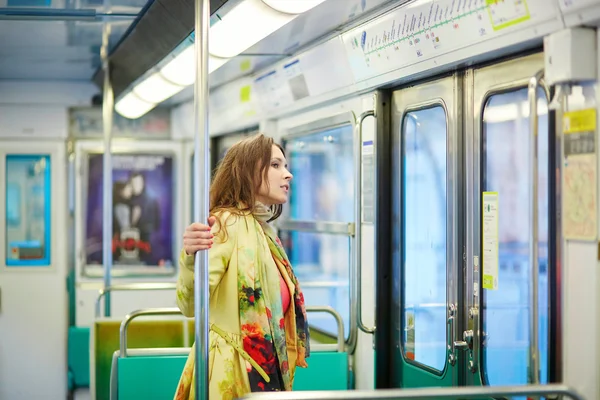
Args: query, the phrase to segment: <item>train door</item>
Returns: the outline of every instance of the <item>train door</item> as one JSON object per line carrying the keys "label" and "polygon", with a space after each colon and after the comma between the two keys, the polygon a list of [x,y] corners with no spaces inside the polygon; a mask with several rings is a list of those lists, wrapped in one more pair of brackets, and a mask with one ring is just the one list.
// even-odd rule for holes
{"label": "train door", "polygon": [[0,153],[0,238],[0,346],[0,399],[45,398],[50,394],[56,398],[66,398],[67,370],[66,356],[67,352],[68,302],[65,278],[67,273],[66,190],[66,158],[64,141],[8,142],[4,141]]}
{"label": "train door", "polygon": [[[539,53],[466,72],[467,100],[466,115],[466,211],[465,216],[466,238],[466,286],[463,313],[469,326],[464,328],[468,335],[477,332],[463,354],[467,355],[467,383],[490,385],[514,385],[530,383],[548,383],[550,356],[557,353],[549,348],[551,342],[558,343],[557,339],[549,340],[552,326],[549,290],[556,287],[550,271],[555,271],[556,238],[552,220],[556,219],[552,197],[555,193],[554,160],[555,149],[548,109],[548,97],[541,78],[544,66],[543,54]],[[532,203],[533,190],[537,187],[537,196]],[[537,167],[537,179],[533,179],[534,167]]]}
{"label": "train door", "polygon": [[391,384],[396,387],[452,386],[458,384],[457,358],[448,350],[460,331],[459,292],[461,286],[457,278],[461,259],[459,251],[460,183],[460,137],[462,129],[461,109],[462,95],[462,80],[458,75],[395,91],[392,95],[391,119],[392,135],[393,222],[392,287],[393,376]]}
{"label": "train door", "polygon": [[[543,54],[537,54],[474,69],[393,92],[391,105],[392,173],[392,292],[391,329],[394,352],[390,385],[397,387],[468,385],[514,385],[555,380],[549,369],[557,352],[549,343],[559,343],[551,316],[558,303],[550,300],[549,292],[558,293],[554,280],[556,246],[555,179],[549,179],[555,172],[555,147],[548,116],[548,97],[542,80]],[[536,202],[530,200],[537,186]],[[534,186],[534,164],[538,168]]]}

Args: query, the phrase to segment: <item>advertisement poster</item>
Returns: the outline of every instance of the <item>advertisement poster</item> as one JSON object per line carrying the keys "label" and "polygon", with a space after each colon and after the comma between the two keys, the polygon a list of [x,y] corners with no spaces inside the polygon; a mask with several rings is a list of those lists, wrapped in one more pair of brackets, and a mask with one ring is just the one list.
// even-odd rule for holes
{"label": "advertisement poster", "polygon": [[[113,203],[112,207],[113,227],[112,244],[113,270],[123,269],[125,273],[139,271],[141,266],[144,272],[164,273],[172,270],[173,244],[173,157],[160,155],[112,155],[113,171]],[[103,260],[102,245],[103,225],[102,221],[103,193],[103,154],[90,154],[88,164],[86,231],[86,263],[89,269],[95,265],[101,268]]]}

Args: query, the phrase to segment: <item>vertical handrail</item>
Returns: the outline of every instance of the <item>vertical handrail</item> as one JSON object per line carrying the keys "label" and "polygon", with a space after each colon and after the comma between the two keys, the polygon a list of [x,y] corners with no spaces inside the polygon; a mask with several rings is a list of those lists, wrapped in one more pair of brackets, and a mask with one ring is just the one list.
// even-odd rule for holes
{"label": "vertical handrail", "polygon": [[539,237],[538,216],[538,131],[537,90],[544,75],[544,70],[537,72],[530,80],[528,87],[528,98],[530,111],[529,115],[530,123],[529,127],[530,173],[531,184],[530,185],[530,200],[529,207],[531,223],[530,232],[530,251],[529,251],[531,271],[531,287],[530,294],[531,308],[529,326],[530,345],[529,346],[529,364],[528,368],[529,382],[533,384],[538,384],[540,367],[539,362],[539,307],[538,292],[539,280],[538,239]]}
{"label": "vertical handrail", "polygon": [[[110,23],[105,22],[103,28],[103,41],[101,51],[102,66],[104,74],[102,111],[103,121],[104,144],[103,161],[103,238],[102,242],[103,254],[104,276],[104,288],[111,287],[112,255],[112,169],[111,142],[113,118],[114,102],[113,88],[111,83],[110,66],[108,57],[109,47],[109,43],[111,28]],[[111,310],[110,293],[107,293],[105,300],[105,315],[110,318]]]}
{"label": "vertical handrail", "polygon": [[363,332],[369,334],[374,334],[376,327],[366,327],[362,320],[362,290],[361,286],[362,280],[362,264],[361,260],[362,256],[362,209],[361,205],[362,201],[362,147],[363,143],[362,132],[362,122],[368,117],[375,117],[375,110],[369,110],[361,114],[357,121],[356,130],[356,138],[354,159],[355,165],[355,204],[354,208],[355,222],[354,248],[353,267],[355,271],[356,303],[357,326]]}
{"label": "vertical handrail", "polygon": [[[209,172],[209,147],[208,94],[208,45],[210,4],[209,0],[195,0],[195,43],[196,73],[194,89],[195,117],[195,132],[194,165],[195,174],[194,187],[194,221],[199,222],[205,222],[208,218],[209,204],[208,200]],[[209,374],[208,369],[209,347],[209,292],[208,269],[208,251],[198,251],[195,256],[194,269],[195,273],[194,294],[195,302],[194,306],[195,326],[195,388],[196,398],[200,400],[209,400]]]}

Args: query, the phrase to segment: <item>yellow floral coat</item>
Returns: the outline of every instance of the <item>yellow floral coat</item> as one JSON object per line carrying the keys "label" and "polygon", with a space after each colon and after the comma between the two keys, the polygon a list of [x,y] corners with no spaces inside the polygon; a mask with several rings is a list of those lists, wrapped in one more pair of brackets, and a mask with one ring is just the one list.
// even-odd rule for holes
{"label": "yellow floral coat", "polygon": [[[252,391],[291,390],[296,366],[307,367],[305,359],[309,354],[308,327],[302,292],[281,245],[272,228],[266,224],[270,214],[266,211],[261,214],[237,216],[224,211],[218,215],[218,221],[226,225],[226,238],[220,230],[218,222],[212,230],[215,236],[213,245],[209,252],[210,327],[209,336],[209,396],[211,400],[236,398]],[[177,302],[184,315],[194,317],[194,258],[182,251],[179,262],[180,270],[177,285]],[[175,395],[175,400],[195,400],[194,385],[195,354],[194,349],[188,358]],[[279,279],[279,273],[283,277],[292,296],[292,303],[284,316],[282,310]]]}

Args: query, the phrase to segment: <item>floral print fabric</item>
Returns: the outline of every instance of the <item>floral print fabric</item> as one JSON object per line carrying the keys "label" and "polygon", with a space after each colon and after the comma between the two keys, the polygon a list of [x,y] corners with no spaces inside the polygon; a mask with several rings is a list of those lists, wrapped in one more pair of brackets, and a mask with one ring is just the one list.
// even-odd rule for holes
{"label": "floral print fabric", "polygon": [[[283,248],[273,229],[267,222],[271,215],[269,209],[261,205],[258,212],[253,215],[227,217],[221,213],[220,221],[227,224],[227,240],[222,242],[217,240],[209,252],[210,320],[209,373],[210,399],[233,399],[248,392],[292,390],[295,366],[307,367],[306,359],[309,355],[309,334],[303,294]],[[177,294],[177,302],[185,315],[193,316],[193,257],[181,254]],[[193,379],[195,363],[193,351],[186,364],[175,396],[176,400],[195,400]],[[280,276],[284,277],[292,296],[292,303],[284,316],[280,288]]]}

